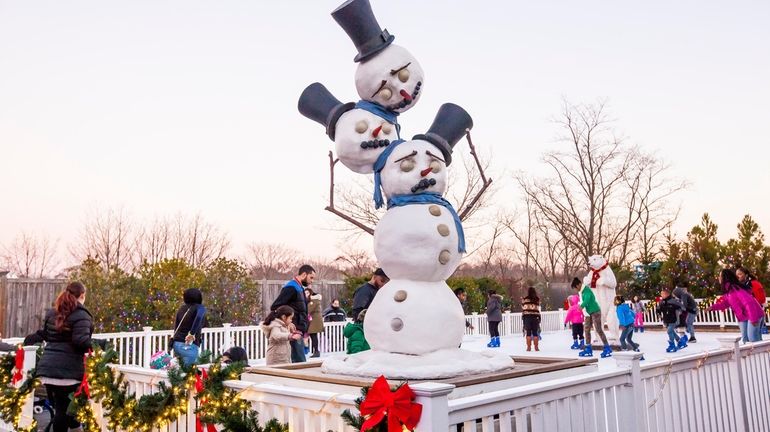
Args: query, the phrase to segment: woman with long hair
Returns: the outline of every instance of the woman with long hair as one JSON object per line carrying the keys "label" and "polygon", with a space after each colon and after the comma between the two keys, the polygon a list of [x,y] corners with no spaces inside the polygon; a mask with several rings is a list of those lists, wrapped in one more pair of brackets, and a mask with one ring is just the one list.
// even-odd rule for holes
{"label": "woman with long hair", "polygon": [[47,311],[42,328],[38,333],[46,343],[42,357],[36,368],[36,374],[46,387],[47,393],[54,406],[53,432],[67,432],[69,428],[78,429],[80,425],[74,416],[67,415],[67,409],[70,402],[70,395],[76,391],[84,376],[84,355],[91,349],[94,342],[104,346],[105,342],[92,339],[94,327],[92,314],[85,308],[86,288],[81,282],[70,282],[56,298],[53,309]]}
{"label": "woman with long hair", "polygon": [[729,269],[723,269],[719,275],[719,282],[722,288],[723,294],[719,301],[712,306],[709,310],[714,311],[724,310],[728,308],[732,309],[738,322],[742,337],[744,342],[755,342],[761,340],[761,336],[759,330],[763,314],[762,308],[752,294],[739,280],[735,273]]}
{"label": "woman with long hair", "polygon": [[[764,311],[765,304],[767,303],[767,296],[764,287],[750,271],[745,267],[741,266],[736,269],[736,276],[743,285],[750,290]],[[758,331],[757,339],[761,340],[763,332],[766,332],[766,319],[764,313],[763,314]]]}
{"label": "woman with long hair", "polygon": [[174,326],[174,333],[172,337],[174,354],[181,358],[185,365],[189,365],[195,362],[199,356],[202,339],[201,329],[207,326],[206,309],[202,304],[203,300],[201,291],[196,288],[189,288],[183,294],[184,303],[178,310],[175,317]]}
{"label": "woman with long hair", "polygon": [[307,301],[308,316],[310,322],[308,330],[311,343],[310,347],[312,352],[311,358],[320,357],[319,339],[318,335],[324,331],[324,326],[322,312],[322,295],[314,292],[311,288],[307,287],[305,289],[305,293]]}
{"label": "woman with long hair", "polygon": [[534,343],[535,351],[539,351],[539,336],[538,332],[541,318],[540,313],[540,300],[534,287],[529,287],[527,295],[522,300],[522,313],[523,327],[526,338],[527,351],[531,351],[532,344]]}

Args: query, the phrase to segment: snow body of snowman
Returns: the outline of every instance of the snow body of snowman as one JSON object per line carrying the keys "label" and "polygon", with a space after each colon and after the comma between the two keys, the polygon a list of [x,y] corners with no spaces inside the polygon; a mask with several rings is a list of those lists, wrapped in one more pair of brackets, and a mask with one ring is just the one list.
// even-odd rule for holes
{"label": "snow body of snowman", "polygon": [[[601,309],[602,323],[607,325],[608,329],[606,335],[611,342],[616,342],[619,340],[618,335],[619,324],[614,301],[616,294],[617,281],[615,276],[606,259],[600,255],[595,255],[588,258],[589,273],[585,277],[583,283],[592,289],[599,304]],[[598,341],[596,332],[593,332],[594,340]]]}

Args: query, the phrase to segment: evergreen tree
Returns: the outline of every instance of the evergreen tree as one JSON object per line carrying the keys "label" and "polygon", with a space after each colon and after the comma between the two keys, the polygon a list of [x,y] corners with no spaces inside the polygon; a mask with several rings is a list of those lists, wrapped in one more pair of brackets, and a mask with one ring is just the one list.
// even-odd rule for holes
{"label": "evergreen tree", "polygon": [[750,215],[745,215],[742,220],[737,226],[738,230],[738,235],[737,239],[730,239],[725,245],[722,252],[724,264],[729,267],[734,268],[740,266],[746,267],[758,278],[763,285],[767,286],[769,277],[768,270],[768,264],[770,260],[770,246],[766,246],[764,235],[759,226]]}

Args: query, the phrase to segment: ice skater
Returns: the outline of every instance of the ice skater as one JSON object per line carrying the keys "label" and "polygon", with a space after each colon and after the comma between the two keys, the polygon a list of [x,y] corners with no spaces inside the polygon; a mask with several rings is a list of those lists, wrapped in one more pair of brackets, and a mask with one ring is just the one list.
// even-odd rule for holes
{"label": "ice skater", "polygon": [[[601,354],[602,358],[612,357],[612,352],[605,334],[603,328],[601,309],[592,290],[589,286],[585,285],[579,291],[581,300],[580,307],[586,311],[584,326],[586,346],[578,355],[582,357],[592,357],[593,353],[591,343],[591,329],[592,325],[603,343],[603,350]],[[572,288],[577,290],[577,286]]]}
{"label": "ice skater", "polygon": [[666,326],[669,339],[669,345],[665,352],[675,352],[687,346],[687,335],[681,337],[677,334],[676,327],[679,320],[679,316],[683,308],[681,302],[671,295],[671,291],[667,288],[663,288],[660,293],[661,299],[658,305],[658,311],[662,318],[664,325]]}
{"label": "ice skater", "polygon": [[[583,312],[579,305],[579,295],[571,295],[567,297],[568,310],[565,319],[565,326],[569,323],[571,326],[572,331],[573,343],[570,348],[574,350],[585,350],[584,327],[584,317]],[[578,278],[574,278],[571,285],[572,289],[579,289],[581,282]]]}
{"label": "ice skater", "polygon": [[622,296],[616,296],[614,302],[621,332],[620,339],[621,349],[626,350],[630,349],[639,352],[639,345],[632,340],[635,316],[630,307]]}
{"label": "ice skater", "polygon": [[641,300],[638,295],[634,295],[632,299],[632,303],[633,311],[635,315],[634,324],[634,332],[644,332],[644,317],[645,305]]}

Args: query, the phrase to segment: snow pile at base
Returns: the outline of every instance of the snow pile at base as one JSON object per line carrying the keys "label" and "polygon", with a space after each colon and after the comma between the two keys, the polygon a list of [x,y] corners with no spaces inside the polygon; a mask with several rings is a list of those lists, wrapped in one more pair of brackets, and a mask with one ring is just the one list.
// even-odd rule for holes
{"label": "snow pile at base", "polygon": [[465,375],[495,372],[513,368],[514,362],[509,355],[489,350],[474,352],[455,348],[436,351],[420,356],[369,350],[357,354],[334,356],[326,359],[322,366],[322,372],[331,374],[350,375],[365,377],[378,377],[382,375],[390,379],[432,379],[456,377]]}

